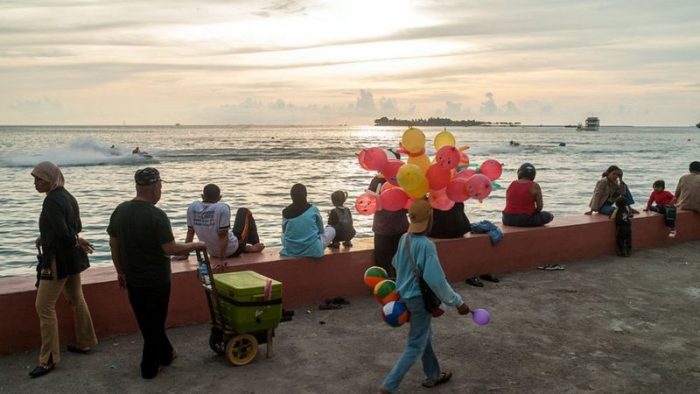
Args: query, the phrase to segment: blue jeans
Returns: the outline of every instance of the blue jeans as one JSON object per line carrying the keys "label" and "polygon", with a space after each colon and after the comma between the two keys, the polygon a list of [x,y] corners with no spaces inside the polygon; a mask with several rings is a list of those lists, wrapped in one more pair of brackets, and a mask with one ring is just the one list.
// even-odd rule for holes
{"label": "blue jeans", "polygon": [[[615,207],[614,203],[609,202],[605,202],[602,207],[598,211],[598,213],[609,216],[614,211]],[[626,205],[630,206],[635,203],[634,199],[629,189],[630,188],[625,187],[625,194],[624,194]]]}
{"label": "blue jeans", "polygon": [[420,356],[422,362],[424,374],[426,379],[438,379],[441,371],[437,358],[432,347],[432,336],[431,323],[432,315],[427,312],[424,305],[422,296],[418,296],[403,300],[411,313],[410,320],[410,329],[406,348],[399,359],[385,379],[382,384],[382,388],[392,393],[397,392],[400,384],[404,376]]}

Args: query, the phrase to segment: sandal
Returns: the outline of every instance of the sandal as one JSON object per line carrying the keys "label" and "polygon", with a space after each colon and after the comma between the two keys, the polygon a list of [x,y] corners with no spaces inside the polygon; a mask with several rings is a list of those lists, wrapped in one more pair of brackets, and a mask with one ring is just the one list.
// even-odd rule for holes
{"label": "sandal", "polygon": [[47,374],[52,371],[55,367],[55,364],[52,364],[48,365],[40,365],[34,368],[29,374],[31,378],[36,378]]}
{"label": "sandal", "polygon": [[434,387],[447,382],[451,379],[452,375],[452,373],[448,371],[442,371],[438,379],[432,380],[425,380],[422,384],[423,387],[430,388]]}

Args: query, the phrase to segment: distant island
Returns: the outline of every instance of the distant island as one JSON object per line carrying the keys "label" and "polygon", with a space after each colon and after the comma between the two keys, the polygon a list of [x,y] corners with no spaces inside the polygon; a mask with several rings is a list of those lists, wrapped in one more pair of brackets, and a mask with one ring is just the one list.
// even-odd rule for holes
{"label": "distant island", "polygon": [[425,119],[413,119],[409,120],[396,118],[390,119],[387,117],[383,117],[374,120],[375,126],[459,126],[463,127],[474,126],[521,126],[521,122],[491,122],[472,120],[453,120],[448,118],[432,117]]}

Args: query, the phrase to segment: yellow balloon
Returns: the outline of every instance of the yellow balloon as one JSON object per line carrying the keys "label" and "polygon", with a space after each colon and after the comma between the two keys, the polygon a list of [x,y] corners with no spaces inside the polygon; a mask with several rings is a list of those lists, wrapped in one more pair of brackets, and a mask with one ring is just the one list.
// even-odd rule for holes
{"label": "yellow balloon", "polygon": [[434,141],[434,146],[436,151],[445,146],[456,146],[456,142],[455,138],[452,133],[446,130],[443,130],[435,136]]}
{"label": "yellow balloon", "polygon": [[424,149],[425,141],[425,136],[421,130],[414,127],[410,127],[403,133],[402,138],[402,144],[405,149],[410,152],[418,152]]}
{"label": "yellow balloon", "polygon": [[406,190],[412,190],[416,189],[421,186],[422,181],[427,181],[423,172],[418,166],[413,164],[407,163],[400,167],[397,173],[397,180],[400,186]]}
{"label": "yellow balloon", "polygon": [[408,196],[409,195],[411,198],[416,199],[424,197],[429,190],[429,184],[426,178],[420,181],[416,188],[412,189],[404,189],[404,190]]}
{"label": "yellow balloon", "polygon": [[419,156],[409,157],[407,160],[408,163],[413,164],[418,166],[424,174],[426,173],[431,164],[430,160],[428,156],[424,154]]}

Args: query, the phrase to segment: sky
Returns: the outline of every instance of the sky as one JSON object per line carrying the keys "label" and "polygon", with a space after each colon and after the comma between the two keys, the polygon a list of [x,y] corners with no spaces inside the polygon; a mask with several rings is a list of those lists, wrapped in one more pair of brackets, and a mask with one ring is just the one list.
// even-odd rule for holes
{"label": "sky", "polygon": [[0,125],[67,124],[330,124],[366,125],[383,116],[407,119],[438,117],[545,124],[577,124],[589,116],[599,116],[602,125],[690,126],[700,121],[700,2],[696,0],[652,1],[502,0],[325,0],[231,1],[217,0],[1,0],[0,5]]}

